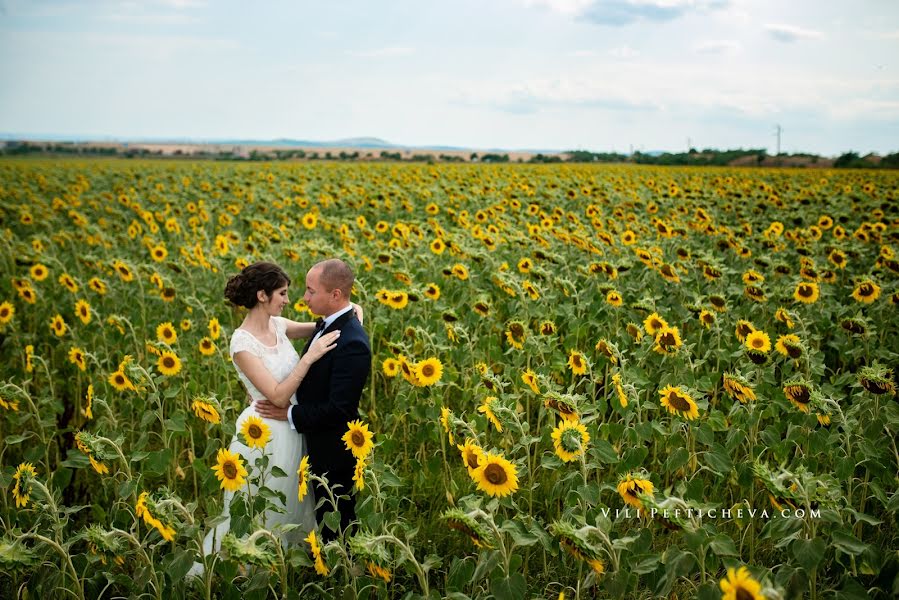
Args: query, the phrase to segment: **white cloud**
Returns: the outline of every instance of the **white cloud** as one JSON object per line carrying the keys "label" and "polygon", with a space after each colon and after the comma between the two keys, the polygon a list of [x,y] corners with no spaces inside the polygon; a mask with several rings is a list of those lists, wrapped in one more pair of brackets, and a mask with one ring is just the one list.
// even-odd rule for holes
{"label": "white cloud", "polygon": [[386,58],[410,55],[414,53],[414,49],[410,47],[395,46],[397,47],[387,47],[368,50],[356,51],[348,51],[347,54],[357,57],[364,58]]}
{"label": "white cloud", "polygon": [[601,25],[612,26],[622,26],[644,21],[657,22],[666,22],[697,12],[703,13],[728,7],[732,0],[524,0],[525,4],[531,6],[541,6],[558,13]]}
{"label": "white cloud", "polygon": [[739,42],[732,40],[710,40],[698,43],[693,48],[695,52],[703,54],[725,54],[737,51],[741,48]]}
{"label": "white cloud", "polygon": [[817,31],[806,29],[796,26],[784,24],[766,24],[765,29],[771,37],[779,41],[789,43],[804,39],[819,39],[824,37],[822,33]]}

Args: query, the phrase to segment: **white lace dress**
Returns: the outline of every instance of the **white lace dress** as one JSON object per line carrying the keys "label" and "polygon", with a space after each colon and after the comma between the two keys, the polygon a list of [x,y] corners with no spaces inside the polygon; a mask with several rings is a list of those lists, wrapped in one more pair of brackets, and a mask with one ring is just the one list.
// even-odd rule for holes
{"label": "white lace dress", "polygon": [[[288,422],[269,419],[262,419],[271,431],[271,438],[264,449],[252,449],[245,445],[235,436],[230,445],[230,450],[242,456],[249,470],[263,451],[269,456],[269,468],[276,466],[283,470],[288,476],[276,478],[267,473],[264,480],[266,487],[284,494],[287,502],[283,513],[268,511],[263,515],[265,528],[276,532],[281,524],[298,524],[302,526],[281,536],[284,544],[298,544],[316,524],[312,485],[308,485],[308,492],[301,503],[298,499],[298,479],[297,472],[300,462],[306,451],[305,436],[291,429]],[[236,329],[232,335],[229,352],[232,359],[237,352],[246,351],[259,358],[277,382],[283,381],[299,361],[299,355],[286,335],[286,320],[280,317],[272,317],[278,341],[275,346],[266,346],[246,330]],[[222,538],[230,529],[230,519],[221,523],[208,533],[204,541],[204,554],[210,554],[220,548]],[[238,376],[253,400],[264,400],[264,396],[235,364]],[[252,406],[247,406],[238,418],[236,424],[238,433],[245,420],[252,416],[260,416]],[[223,515],[228,516],[230,504],[235,492],[225,491]],[[295,393],[290,399],[291,404],[297,404]],[[251,486],[250,492],[256,495],[256,486]],[[247,493],[247,485],[238,492]]]}

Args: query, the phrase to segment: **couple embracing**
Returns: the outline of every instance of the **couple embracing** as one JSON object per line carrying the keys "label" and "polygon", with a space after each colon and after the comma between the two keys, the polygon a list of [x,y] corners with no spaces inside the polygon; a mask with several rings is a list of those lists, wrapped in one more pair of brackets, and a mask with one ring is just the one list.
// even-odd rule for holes
{"label": "couple embracing", "polygon": [[[285,543],[296,543],[334,508],[327,502],[315,509],[316,500],[329,497],[319,481],[302,500],[298,498],[298,467],[303,457],[308,455],[309,469],[314,475],[325,476],[338,501],[341,530],[346,530],[355,519],[355,501],[351,494],[355,460],[341,439],[349,421],[357,419],[360,397],[370,370],[371,354],[369,339],[362,327],[362,308],[350,301],[354,278],[352,270],[340,259],[329,259],[314,265],[306,275],[304,300],[313,313],[325,317],[313,323],[296,322],[279,316],[287,304],[290,277],[274,263],[260,262],[249,265],[228,281],[224,295],[232,304],[248,309],[246,316],[231,338],[230,353],[239,378],[246,388],[252,402],[237,419],[238,432],[248,419],[261,419],[271,431],[271,439],[262,450],[248,447],[235,437],[229,449],[238,453],[251,465],[263,450],[269,458],[267,470],[277,466],[287,477],[265,477],[265,486],[285,496],[284,512],[269,511],[264,515],[266,528],[276,530],[281,524],[300,524],[299,528],[281,537]],[[228,519],[208,533],[204,542],[204,555],[217,550],[230,525]],[[302,353],[298,354],[290,340],[309,338]],[[335,538],[337,533],[323,526],[322,536],[325,541]],[[225,492],[225,512],[226,516],[234,492]]]}

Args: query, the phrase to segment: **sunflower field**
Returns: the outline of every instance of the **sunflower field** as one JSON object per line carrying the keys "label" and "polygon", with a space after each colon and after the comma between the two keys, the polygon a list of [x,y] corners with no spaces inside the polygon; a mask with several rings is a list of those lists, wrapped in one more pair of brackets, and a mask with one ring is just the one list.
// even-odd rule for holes
{"label": "sunflower field", "polygon": [[[899,595],[899,462],[896,381],[899,351],[899,175],[893,172],[571,166],[6,160],[0,164],[0,592],[3,598],[579,598],[885,598]],[[278,262],[293,278],[292,301],[302,297],[306,269],[332,255],[351,263],[373,350],[372,372],[363,396],[360,421],[348,424],[346,443],[358,459],[354,490],[359,523],[339,541],[323,542],[320,531],[285,547],[259,517],[272,501],[255,465],[226,450],[235,433],[265,452],[268,431],[262,420],[235,432],[235,420],[247,401],[228,354],[229,336],[244,317],[222,298],[226,278],[258,259]],[[202,536],[220,520],[224,489],[235,490],[231,530],[217,555],[203,557]],[[284,316],[305,322],[314,318],[299,299]],[[300,465],[300,497],[312,489],[307,463]],[[198,560],[207,567],[201,577],[187,576]],[[336,527],[334,512],[319,527]]]}

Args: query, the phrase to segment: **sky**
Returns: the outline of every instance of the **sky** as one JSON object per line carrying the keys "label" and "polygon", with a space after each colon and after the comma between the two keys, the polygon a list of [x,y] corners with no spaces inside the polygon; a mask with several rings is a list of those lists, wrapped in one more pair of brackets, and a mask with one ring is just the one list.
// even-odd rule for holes
{"label": "sky", "polygon": [[518,150],[684,151],[688,148],[777,148],[776,127],[781,126],[781,151],[838,155],[846,151],[887,153],[899,151],[899,0],[331,0],[0,0],[0,134],[33,137],[218,140],[283,138],[322,141],[371,136],[402,145]]}

